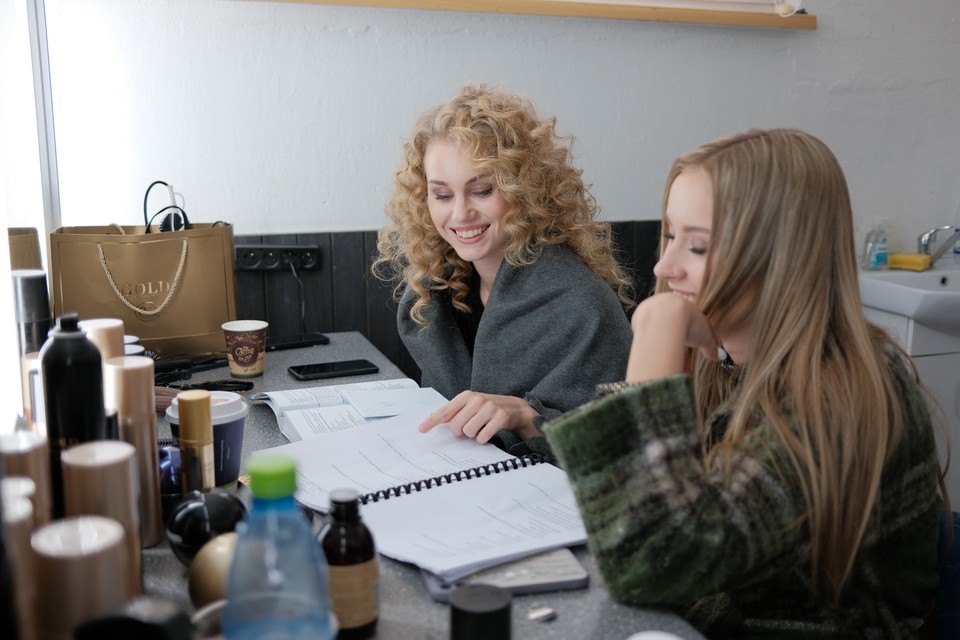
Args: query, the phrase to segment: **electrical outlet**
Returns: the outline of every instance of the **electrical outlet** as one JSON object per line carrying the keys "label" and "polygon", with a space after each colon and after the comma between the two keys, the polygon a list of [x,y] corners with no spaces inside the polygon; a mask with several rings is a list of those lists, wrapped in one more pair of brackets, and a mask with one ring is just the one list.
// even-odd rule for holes
{"label": "electrical outlet", "polygon": [[236,270],[289,270],[292,265],[297,271],[318,269],[320,258],[319,246],[315,245],[235,245]]}

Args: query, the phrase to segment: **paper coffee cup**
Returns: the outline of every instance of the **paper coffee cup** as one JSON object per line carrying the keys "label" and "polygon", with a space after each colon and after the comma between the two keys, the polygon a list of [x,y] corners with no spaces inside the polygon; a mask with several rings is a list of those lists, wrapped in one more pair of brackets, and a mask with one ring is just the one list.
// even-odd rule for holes
{"label": "paper coffee cup", "polygon": [[[249,411],[247,404],[239,394],[223,391],[211,391],[211,415],[213,427],[214,445],[215,483],[218,487],[234,486],[238,478],[240,469],[245,419]],[[179,439],[179,399],[175,397],[166,411],[166,416],[174,438]]]}
{"label": "paper coffee cup", "polygon": [[266,346],[266,336],[268,323],[260,320],[239,320],[222,323],[229,365],[232,377],[255,377],[263,374]]}

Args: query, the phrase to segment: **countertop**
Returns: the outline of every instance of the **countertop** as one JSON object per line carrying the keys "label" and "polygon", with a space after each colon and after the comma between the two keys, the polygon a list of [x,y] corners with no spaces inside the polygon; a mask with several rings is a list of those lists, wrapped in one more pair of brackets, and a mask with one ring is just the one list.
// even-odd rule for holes
{"label": "countertop", "polygon": [[[558,592],[515,596],[512,603],[513,637],[526,639],[572,639],[625,640],[634,633],[645,630],[666,631],[686,640],[700,639],[704,637],[679,616],[669,612],[632,607],[616,602],[605,589],[594,559],[585,547],[576,547],[573,552],[591,575],[588,588]],[[265,391],[405,377],[403,373],[358,332],[329,333],[330,344],[266,353],[264,376],[253,379],[255,388],[240,395],[248,396]],[[387,640],[441,640],[449,637],[449,606],[434,601],[429,595],[416,567],[380,556],[380,608],[376,638]],[[194,609],[187,593],[188,569],[176,559],[167,543],[143,551],[145,593],[172,601],[192,613]],[[286,370],[289,365],[366,358],[381,368],[377,374],[308,382],[297,382]],[[243,447],[243,460],[251,452],[288,443],[279,431],[273,412],[265,405],[252,403],[245,427]],[[541,606],[551,607],[557,614],[555,619],[545,622],[530,621],[527,616],[530,611]],[[190,381],[210,381],[230,377],[227,368],[221,368],[194,374]],[[169,435],[169,425],[160,417],[157,430],[161,437]]]}

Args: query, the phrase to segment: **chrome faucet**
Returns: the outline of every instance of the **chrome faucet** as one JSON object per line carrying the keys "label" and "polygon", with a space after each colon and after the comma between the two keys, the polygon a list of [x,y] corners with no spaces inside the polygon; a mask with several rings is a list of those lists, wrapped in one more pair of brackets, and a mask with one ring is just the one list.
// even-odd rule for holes
{"label": "chrome faucet", "polygon": [[[954,225],[946,225],[931,229],[921,234],[918,238],[918,253],[931,255],[931,259],[930,266],[933,267],[937,260],[945,253],[952,248],[957,241],[960,241],[960,227],[956,231]],[[941,245],[936,251],[932,250],[938,231],[953,231],[952,235],[945,241]]]}

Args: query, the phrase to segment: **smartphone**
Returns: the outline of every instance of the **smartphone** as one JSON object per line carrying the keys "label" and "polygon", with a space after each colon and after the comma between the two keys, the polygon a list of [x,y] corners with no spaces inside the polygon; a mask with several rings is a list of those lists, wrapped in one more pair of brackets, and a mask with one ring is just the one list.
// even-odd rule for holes
{"label": "smartphone", "polygon": [[450,594],[458,585],[477,583],[489,584],[506,589],[515,595],[575,589],[586,587],[589,582],[589,576],[586,570],[569,548],[560,548],[480,571],[454,584],[449,583],[429,572],[421,570],[422,578],[432,598],[439,602],[448,603]]}
{"label": "smartphone", "polygon": [[379,371],[377,366],[367,360],[356,360],[340,361],[290,366],[288,370],[292,376],[298,380],[310,380],[351,376],[375,373]]}

